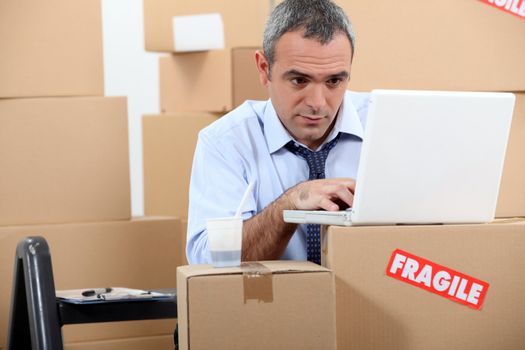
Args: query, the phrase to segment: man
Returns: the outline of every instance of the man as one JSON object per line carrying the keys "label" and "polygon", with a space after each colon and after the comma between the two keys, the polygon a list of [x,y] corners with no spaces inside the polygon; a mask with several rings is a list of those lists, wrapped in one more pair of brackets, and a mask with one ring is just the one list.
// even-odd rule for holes
{"label": "man", "polygon": [[248,101],[200,132],[194,158],[190,188],[187,256],[190,263],[209,263],[210,259],[205,222],[206,218],[233,216],[243,194],[249,183],[254,183],[254,190],[243,213],[242,261],[287,259],[320,261],[318,225],[298,225],[283,222],[282,212],[286,209],[315,209],[338,210],[352,205],[353,195],[363,133],[363,126],[368,104],[368,95],[347,92],[354,47],[354,35],[349,21],[342,9],[329,0],[286,0],[277,6],[270,16],[264,33],[263,52],[256,52],[255,59],[261,83],[268,88],[270,101]]}

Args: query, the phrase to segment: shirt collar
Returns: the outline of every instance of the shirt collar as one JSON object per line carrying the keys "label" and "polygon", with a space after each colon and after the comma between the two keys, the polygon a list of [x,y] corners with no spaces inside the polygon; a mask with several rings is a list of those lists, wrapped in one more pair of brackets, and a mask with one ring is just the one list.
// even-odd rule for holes
{"label": "shirt collar", "polygon": [[[327,142],[331,141],[333,139],[340,133],[353,135],[363,139],[364,130],[356,109],[349,97],[346,93],[337,116],[334,127],[321,147]],[[270,153],[274,153],[286,145],[289,141],[294,140],[283,125],[278,117],[271,101],[268,99],[264,113],[263,122],[264,133],[269,149]]]}
{"label": "shirt collar", "polygon": [[264,123],[263,127],[266,140],[270,153],[274,153],[281,148],[287,143],[291,140],[294,140],[282,124],[276,113],[271,100],[268,100],[266,106],[264,114]]}

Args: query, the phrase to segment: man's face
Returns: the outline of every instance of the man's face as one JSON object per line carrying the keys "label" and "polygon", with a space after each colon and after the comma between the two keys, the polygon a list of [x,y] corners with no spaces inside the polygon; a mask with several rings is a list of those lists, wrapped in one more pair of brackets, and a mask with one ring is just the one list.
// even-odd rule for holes
{"label": "man's face", "polygon": [[349,40],[345,34],[341,33],[335,34],[333,40],[326,44],[321,44],[317,40],[304,38],[302,31],[286,32],[278,41],[275,48],[275,58],[269,77],[266,58],[259,51],[256,56],[261,82],[268,87],[270,97],[279,118],[290,134],[298,141],[313,149],[317,148],[324,140],[332,128],[334,120],[341,104],[349,80],[352,50]]}

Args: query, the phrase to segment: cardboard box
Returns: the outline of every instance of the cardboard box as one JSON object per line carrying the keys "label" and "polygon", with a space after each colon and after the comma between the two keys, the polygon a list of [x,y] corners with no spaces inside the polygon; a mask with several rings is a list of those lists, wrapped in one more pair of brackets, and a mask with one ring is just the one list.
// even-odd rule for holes
{"label": "cardboard box", "polygon": [[179,217],[187,217],[188,211],[189,186],[193,157],[199,131],[219,118],[220,114],[196,113],[181,113],[177,114],[144,116],[142,121],[143,139],[144,198],[144,209],[146,215],[169,215]]}
{"label": "cardboard box", "polygon": [[173,335],[166,335],[162,336],[140,337],[135,338],[115,339],[104,341],[73,343],[67,343],[64,347],[65,350],[142,350],[146,349],[151,350],[161,350],[172,349],[174,348]]}
{"label": "cardboard box", "polygon": [[496,213],[496,217],[512,217],[525,216],[525,92],[515,93],[516,97],[516,103],[512,123],[510,136],[509,140],[500,188]]}
{"label": "cardboard box", "polygon": [[122,97],[70,97],[66,98],[0,99],[0,167],[2,174],[0,178],[0,225],[16,225],[130,219],[130,190],[127,115],[126,99]]}
{"label": "cardboard box", "polygon": [[159,62],[160,82],[160,103],[162,113],[184,112],[191,111],[225,112],[233,109],[248,99],[257,100],[264,100],[268,98],[267,89],[260,83],[255,61],[255,52],[258,48],[240,48],[165,56],[160,58]]}
{"label": "cardboard box", "polygon": [[328,270],[309,262],[275,261],[257,263],[253,262],[237,268],[214,268],[208,265],[194,265],[177,268],[178,292],[179,340],[181,350],[214,349],[335,349],[334,286],[333,274]]}
{"label": "cardboard box", "polygon": [[144,15],[145,47],[147,51],[153,51],[174,52],[174,46],[172,20],[173,16],[197,15],[202,14],[219,13],[222,17],[226,47],[249,46],[261,46],[265,22],[271,10],[271,1],[265,0],[201,0],[197,1],[187,0],[144,0]]}
{"label": "cardboard box", "polygon": [[[45,237],[50,249],[56,290],[116,286],[144,289],[176,288],[176,269],[182,262],[180,254],[181,238],[180,223],[178,219],[166,217],[150,218],[137,218],[127,221],[24,226],[0,227],[0,279],[4,282],[0,286],[0,332],[0,346],[5,346],[11,296],[15,252],[18,242],[25,237],[39,235]],[[91,341],[95,340],[168,334],[172,334],[176,323],[174,319],[162,320],[114,322],[98,324],[65,325],[62,329],[65,342]]]}
{"label": "cardboard box", "polygon": [[367,91],[376,88],[500,91],[525,91],[525,66],[522,61],[525,56],[525,27],[522,19],[489,6],[480,1],[434,0],[429,1],[409,0],[401,2],[393,2],[378,0],[366,1],[335,0],[346,11],[353,23],[357,37],[356,55],[353,64],[350,88],[354,90]]}
{"label": "cardboard box", "polygon": [[0,4],[0,45],[1,49],[0,62],[0,98],[9,97],[74,96],[102,96],[104,92],[101,4],[99,0],[80,0],[76,1],[60,0],[52,0],[44,2],[25,0],[2,0]]}
{"label": "cardboard box", "polygon": [[[522,347],[525,341],[525,328],[522,316],[525,312],[525,306],[521,303],[525,290],[525,281],[521,276],[525,266],[523,255],[525,248],[525,220],[510,220],[498,223],[474,225],[388,226],[380,227],[330,227],[322,237],[323,255],[323,265],[333,270],[336,277],[337,341],[339,349],[429,349],[517,349]],[[469,307],[391,277],[386,274],[390,259],[395,249],[400,249],[466,275],[482,280],[489,284],[481,310]]]}

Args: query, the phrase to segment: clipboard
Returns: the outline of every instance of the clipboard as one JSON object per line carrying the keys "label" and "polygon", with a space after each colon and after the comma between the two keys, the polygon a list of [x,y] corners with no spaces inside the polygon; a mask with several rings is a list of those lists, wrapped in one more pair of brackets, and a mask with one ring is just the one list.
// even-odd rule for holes
{"label": "clipboard", "polygon": [[67,290],[56,290],[56,297],[64,302],[75,304],[102,303],[103,302],[127,302],[135,300],[153,300],[151,301],[168,299],[174,297],[175,294],[163,293],[155,291],[135,289],[120,287],[112,287],[108,288],[99,288]]}

